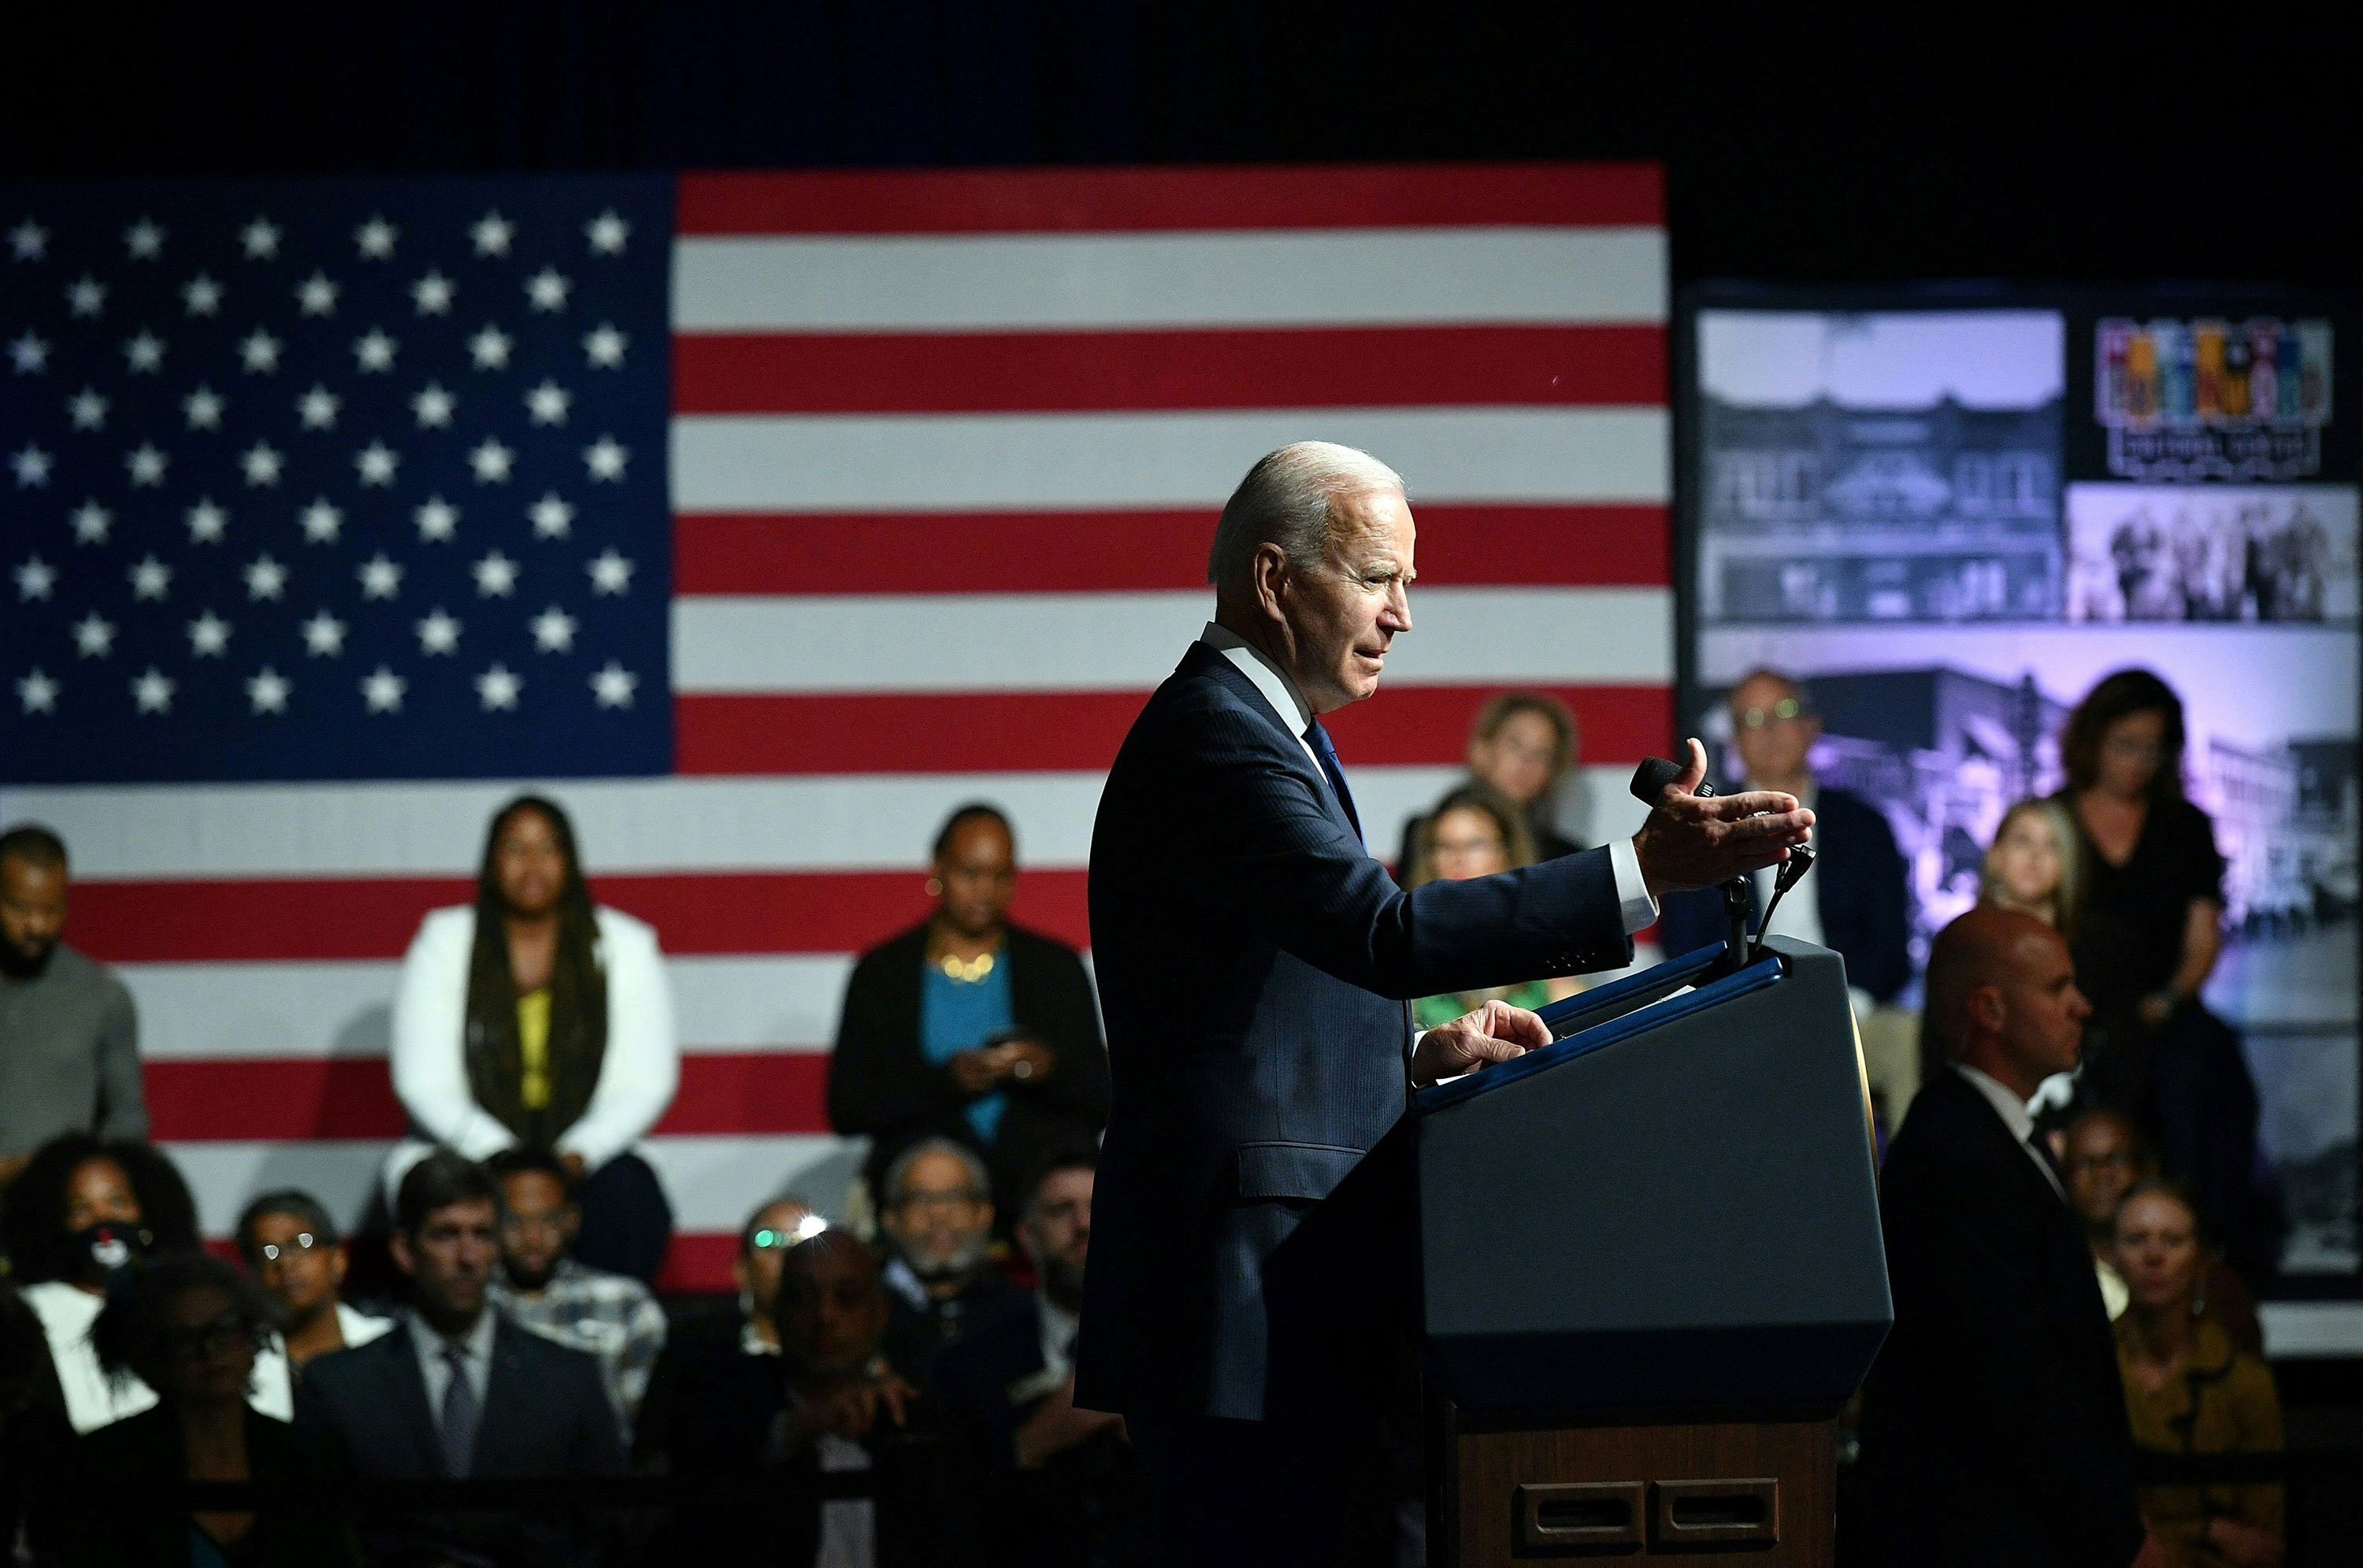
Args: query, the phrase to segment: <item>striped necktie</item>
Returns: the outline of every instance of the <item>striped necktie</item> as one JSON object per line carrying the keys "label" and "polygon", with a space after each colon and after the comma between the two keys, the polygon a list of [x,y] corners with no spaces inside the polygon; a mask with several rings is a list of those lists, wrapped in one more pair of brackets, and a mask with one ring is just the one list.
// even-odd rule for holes
{"label": "striped necktie", "polygon": [[1339,756],[1326,730],[1316,718],[1308,725],[1304,737],[1317,756],[1337,799],[1359,836],[1361,831],[1358,813],[1344,775]]}

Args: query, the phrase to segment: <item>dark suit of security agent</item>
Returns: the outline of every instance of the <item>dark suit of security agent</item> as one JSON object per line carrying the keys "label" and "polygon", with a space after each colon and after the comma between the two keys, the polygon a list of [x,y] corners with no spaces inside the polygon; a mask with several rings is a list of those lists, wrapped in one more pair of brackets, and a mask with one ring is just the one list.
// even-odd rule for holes
{"label": "dark suit of security agent", "polygon": [[1549,1038],[1539,1018],[1499,1002],[1414,1039],[1406,999],[1614,966],[1629,961],[1630,933],[1655,917],[1652,888],[1689,885],[1779,860],[1812,821],[1783,795],[1669,799],[1637,839],[1492,877],[1401,889],[1365,848],[1348,783],[1315,715],[1372,693],[1392,636],[1408,630],[1414,528],[1398,479],[1363,453],[1307,442],[1264,458],[1226,507],[1210,563],[1218,615],[1135,723],[1110,774],[1096,823],[1089,878],[1095,966],[1109,1043],[1112,1086],[1078,1358],[1077,1404],[1124,1413],[1151,1482],[1161,1539],[1178,1561],[1322,1561],[1335,1548],[1353,1478],[1341,1457],[1351,1444],[1323,1441],[1326,1409],[1288,1408],[1286,1371],[1319,1347],[1268,1315],[1265,1275],[1305,1219],[1404,1111],[1409,1087],[1510,1058]]}

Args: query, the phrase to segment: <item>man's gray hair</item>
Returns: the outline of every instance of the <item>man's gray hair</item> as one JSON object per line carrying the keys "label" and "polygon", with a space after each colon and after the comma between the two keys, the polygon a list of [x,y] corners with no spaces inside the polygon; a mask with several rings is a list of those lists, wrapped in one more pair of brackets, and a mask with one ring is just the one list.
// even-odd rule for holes
{"label": "man's gray hair", "polygon": [[1292,567],[1309,570],[1323,563],[1337,530],[1337,503],[1378,491],[1404,491],[1403,480],[1394,470],[1361,450],[1329,442],[1302,440],[1264,455],[1250,469],[1224,507],[1210,552],[1207,580],[1220,591],[1238,591],[1248,587],[1253,557],[1264,544],[1278,544]]}
{"label": "man's gray hair", "polygon": [[949,1137],[929,1137],[905,1149],[889,1165],[883,1184],[883,1207],[898,1207],[903,1198],[904,1185],[911,1168],[921,1159],[932,1154],[943,1154],[957,1159],[967,1170],[971,1185],[981,1200],[991,1196],[990,1175],[982,1160],[968,1146]]}

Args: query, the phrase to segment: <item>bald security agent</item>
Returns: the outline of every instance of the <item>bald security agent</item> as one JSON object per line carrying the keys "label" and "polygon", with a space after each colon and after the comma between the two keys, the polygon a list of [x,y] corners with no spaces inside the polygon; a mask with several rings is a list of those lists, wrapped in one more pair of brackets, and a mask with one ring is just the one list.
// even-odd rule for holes
{"label": "bald security agent", "polygon": [[[1089,908],[1113,1085],[1079,1345],[1076,1404],[1124,1415],[1152,1485],[1159,1540],[1179,1562],[1332,1562],[1370,1480],[1352,1437],[1369,1427],[1346,1400],[1298,1393],[1328,1337],[1271,1313],[1266,1278],[1290,1238],[1405,1110],[1410,1088],[1513,1057],[1549,1039],[1536,1014],[1498,1002],[1414,1038],[1408,999],[1625,965],[1661,890],[1707,884],[1783,859],[1813,821],[1792,797],[1764,792],[1697,800],[1703,749],[1633,840],[1493,876],[1401,889],[1367,850],[1348,779],[1318,716],[1374,693],[1392,639],[1410,631],[1415,528],[1401,479],[1367,453],[1312,441],[1273,451],[1256,464],[1222,512],[1209,558],[1217,614],[1137,718],[1113,767],[1095,823]],[[1359,1380],[1381,1387],[1392,1372],[1374,1364]]]}

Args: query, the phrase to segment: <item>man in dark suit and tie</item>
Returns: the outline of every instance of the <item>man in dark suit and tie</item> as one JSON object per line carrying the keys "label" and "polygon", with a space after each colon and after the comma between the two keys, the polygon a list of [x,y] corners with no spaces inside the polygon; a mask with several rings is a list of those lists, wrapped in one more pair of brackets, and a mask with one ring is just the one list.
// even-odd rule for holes
{"label": "man in dark suit and tie", "polygon": [[[1150,1480],[1159,1540],[1178,1562],[1327,1562],[1359,1481],[1347,1436],[1370,1428],[1334,1383],[1302,1375],[1330,1349],[1320,1312],[1271,1312],[1267,1276],[1289,1265],[1288,1241],[1404,1110],[1410,1088],[1510,1058],[1549,1039],[1537,1015],[1498,1002],[1414,1039],[1407,999],[1622,966],[1663,889],[1708,884],[1782,859],[1813,821],[1788,795],[1691,796],[1705,767],[1701,746],[1636,839],[1492,877],[1400,889],[1367,849],[1338,756],[1315,716],[1373,694],[1392,637],[1409,631],[1415,529],[1400,478],[1366,453],[1307,441],[1259,460],[1224,509],[1209,558],[1217,614],[1135,723],[1105,785],[1092,850],[1089,907],[1113,1080],[1079,1350],[1077,1405],[1124,1414]],[[1367,1365],[1348,1394],[1384,1392],[1391,1369]]]}
{"label": "man in dark suit and tie", "polygon": [[[412,1285],[412,1304],[400,1327],[364,1346],[331,1353],[310,1364],[299,1395],[298,1423],[340,1441],[361,1475],[386,1477],[539,1476],[617,1474],[625,1468],[614,1414],[594,1358],[518,1328],[489,1307],[485,1290],[500,1255],[498,1191],[483,1168],[449,1151],[437,1151],[407,1172],[397,1195],[392,1253]],[[365,1533],[364,1545],[372,1564],[440,1563],[560,1564],[589,1559],[589,1545],[562,1524],[512,1509],[481,1513],[438,1513],[381,1518]]]}
{"label": "man in dark suit and tie", "polygon": [[1952,1059],[1921,1091],[1881,1172],[1880,1208],[1896,1321],[1863,1391],[1862,1547],[1865,1562],[1916,1568],[2163,1568],[2162,1550],[2145,1534],[2130,1483],[2132,1443],[2114,1344],[2085,1242],[2048,1147],[2036,1131],[2025,1103],[2045,1078],[2076,1066],[2088,1004],[2077,988],[2068,948],[2053,928],[2024,913],[1980,907],[1956,920],[1937,937],[1927,969],[1927,1014]]}

